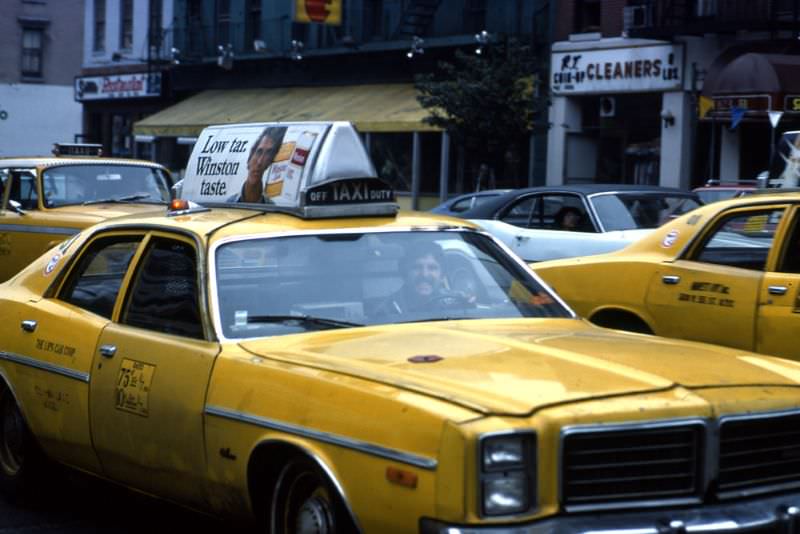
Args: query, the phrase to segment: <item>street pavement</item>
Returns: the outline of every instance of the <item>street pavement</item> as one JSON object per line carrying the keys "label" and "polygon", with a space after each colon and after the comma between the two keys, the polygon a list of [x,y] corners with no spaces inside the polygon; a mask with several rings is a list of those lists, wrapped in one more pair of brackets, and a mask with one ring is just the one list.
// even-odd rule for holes
{"label": "street pavement", "polygon": [[54,470],[53,476],[44,481],[31,495],[11,500],[0,498],[0,534],[22,533],[29,534],[84,534],[95,533],[140,534],[144,532],[206,532],[245,533],[236,526],[153,499],[77,473]]}

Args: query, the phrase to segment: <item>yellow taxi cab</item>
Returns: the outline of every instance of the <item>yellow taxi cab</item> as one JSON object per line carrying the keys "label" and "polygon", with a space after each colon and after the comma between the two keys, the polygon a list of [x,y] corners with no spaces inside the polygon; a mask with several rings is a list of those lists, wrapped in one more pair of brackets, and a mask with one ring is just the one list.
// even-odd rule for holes
{"label": "yellow taxi cab", "polygon": [[[398,210],[392,191],[379,180],[352,126],[335,122],[280,125],[288,159],[278,159],[279,149],[259,153],[261,125],[209,127],[193,151],[182,191],[194,200],[176,199],[167,213],[113,219],[93,226],[53,248],[0,288],[0,409],[0,489],[8,493],[34,489],[48,459],[211,514],[237,518],[272,533],[641,533],[793,531],[800,521],[800,439],[800,369],[797,363],[732,349],[602,329],[579,318],[504,245],[466,220]],[[243,203],[212,200],[245,194],[245,168],[264,192]],[[215,142],[226,145],[201,168],[214,173],[197,175],[198,160]],[[265,154],[271,165],[246,163]]]}
{"label": "yellow taxi cab", "polygon": [[169,201],[172,180],[167,168],[151,162],[118,158],[101,158],[101,145],[81,144],[56,144],[51,157],[24,157],[0,158],[0,281],[6,280],[51,247],[90,225],[112,217],[148,211]]}
{"label": "yellow taxi cab", "polygon": [[800,192],[772,189],[732,200],[716,202],[699,208],[662,226],[654,233],[620,251],[603,255],[537,263],[530,266],[581,315],[601,326],[706,342],[799,360],[800,348],[793,333],[800,325]]}

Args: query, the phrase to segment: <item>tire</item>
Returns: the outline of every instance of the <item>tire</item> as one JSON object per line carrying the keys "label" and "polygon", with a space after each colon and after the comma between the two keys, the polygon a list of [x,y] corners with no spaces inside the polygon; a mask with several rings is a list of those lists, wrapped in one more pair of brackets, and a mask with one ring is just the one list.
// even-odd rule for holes
{"label": "tire", "polygon": [[31,490],[42,469],[44,458],[37,445],[25,421],[14,397],[6,386],[1,388],[0,395],[0,493],[11,499],[21,496]]}
{"label": "tire", "polygon": [[348,533],[354,531],[349,515],[342,504],[335,489],[327,477],[315,463],[306,457],[296,457],[289,460],[281,471],[276,483],[271,502],[271,533],[276,534],[315,534]]}

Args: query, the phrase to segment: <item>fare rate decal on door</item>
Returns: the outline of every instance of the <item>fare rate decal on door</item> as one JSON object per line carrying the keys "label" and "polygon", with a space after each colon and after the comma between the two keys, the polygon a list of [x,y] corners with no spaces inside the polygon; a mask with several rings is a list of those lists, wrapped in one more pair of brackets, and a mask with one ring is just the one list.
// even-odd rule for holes
{"label": "fare rate decal on door", "polygon": [[146,417],[149,417],[149,393],[155,369],[155,366],[134,360],[124,359],[121,364],[117,380],[116,391],[116,408],[125,411]]}

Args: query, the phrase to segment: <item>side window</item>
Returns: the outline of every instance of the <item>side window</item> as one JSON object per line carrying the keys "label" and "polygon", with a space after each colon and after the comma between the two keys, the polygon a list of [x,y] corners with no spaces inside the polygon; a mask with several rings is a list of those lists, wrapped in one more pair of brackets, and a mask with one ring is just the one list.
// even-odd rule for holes
{"label": "side window", "polygon": [[27,172],[11,172],[11,189],[9,199],[19,202],[22,208],[27,210],[36,209],[38,206],[38,195],[35,180],[35,175]]}
{"label": "side window", "polygon": [[500,218],[503,222],[520,227],[527,228],[535,216],[535,211],[537,211],[537,203],[539,197],[531,195],[514,202],[505,212]]}
{"label": "side window", "polygon": [[99,239],[91,243],[79,259],[76,267],[60,292],[58,298],[89,311],[110,319],[121,284],[133,256],[139,244],[140,238],[131,236]]}
{"label": "side window", "polygon": [[9,174],[8,169],[0,169],[0,209],[2,209],[4,205],[6,188],[9,182]]}
{"label": "side window", "polygon": [[780,209],[753,211],[743,213],[736,213],[722,219],[695,253],[692,259],[696,261],[754,270],[763,270],[774,239],[775,232],[784,210]]}
{"label": "side window", "polygon": [[796,212],[795,218],[792,230],[790,233],[783,251],[778,270],[778,272],[791,273],[800,274],[800,213]]}
{"label": "side window", "polygon": [[163,238],[155,238],[150,243],[132,283],[129,299],[121,323],[159,332],[203,339],[203,328],[200,320],[195,250],[189,243]]}
{"label": "side window", "polygon": [[463,212],[473,207],[474,202],[476,197],[472,196],[458,201],[452,204],[450,208],[451,212]]}
{"label": "side window", "polygon": [[585,231],[589,230],[592,226],[586,224],[587,220],[585,211],[579,195],[548,195],[543,198],[543,205],[542,220],[537,227],[542,228],[562,230]]}

